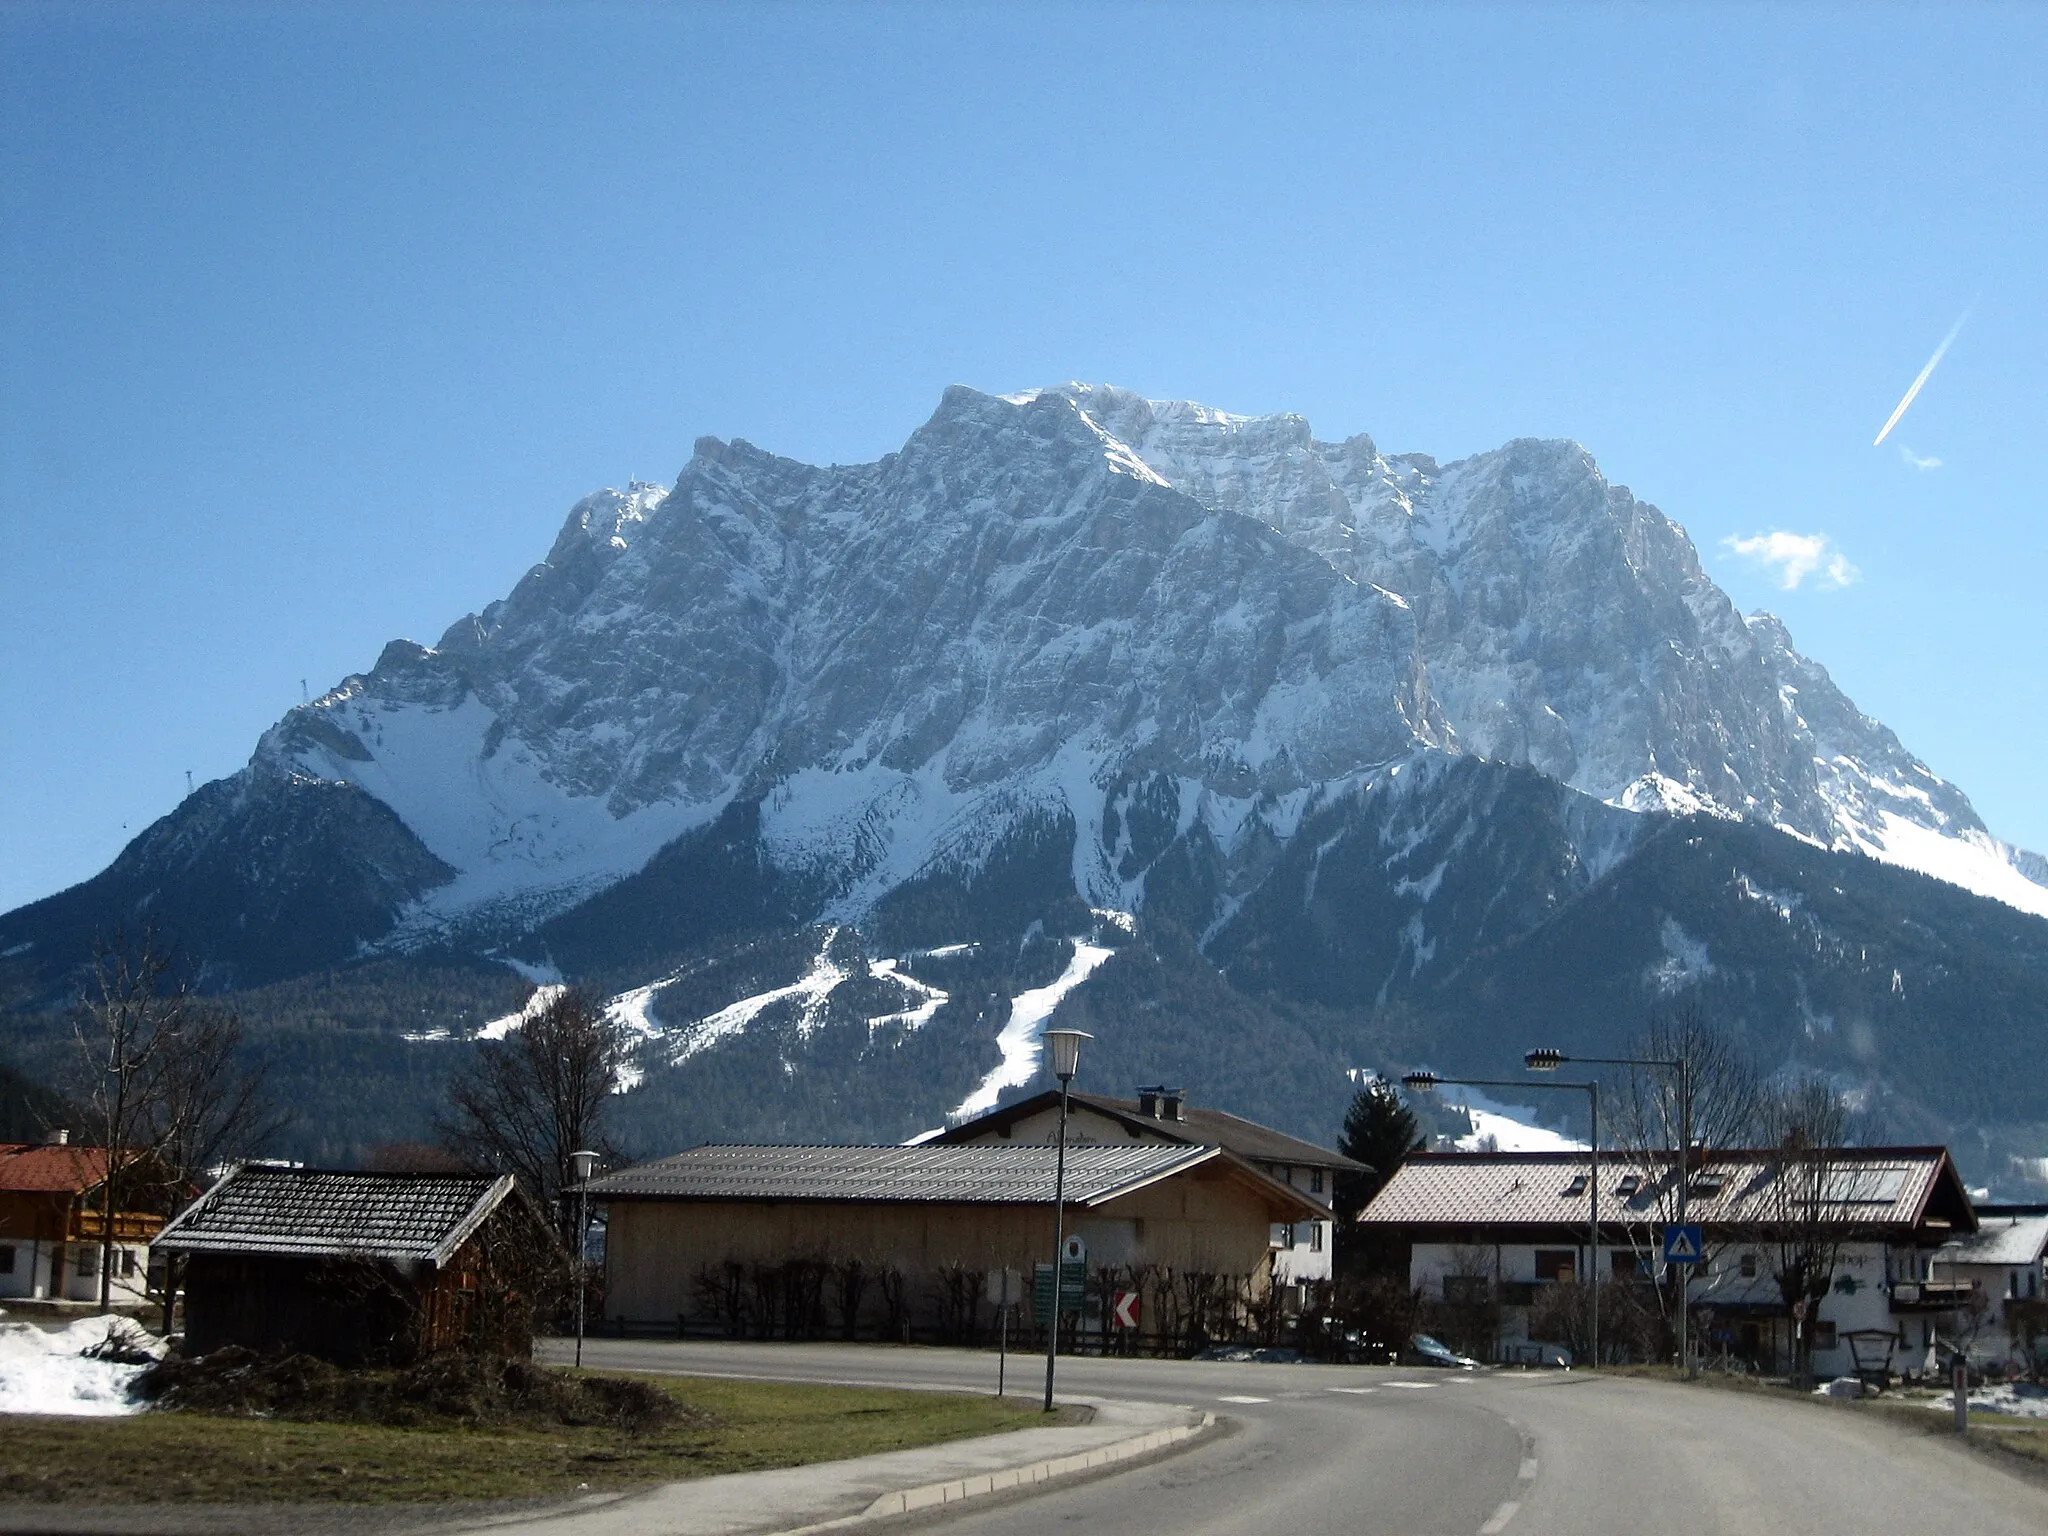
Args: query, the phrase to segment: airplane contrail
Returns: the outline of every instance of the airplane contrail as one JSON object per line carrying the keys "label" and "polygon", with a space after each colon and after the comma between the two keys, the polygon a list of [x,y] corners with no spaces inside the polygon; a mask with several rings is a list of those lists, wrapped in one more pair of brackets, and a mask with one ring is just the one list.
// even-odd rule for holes
{"label": "airplane contrail", "polygon": [[1910,407],[1969,318],[1972,310],[1966,309],[1949,331],[1926,364],[1914,380],[1874,440],[1873,446],[1880,445]]}

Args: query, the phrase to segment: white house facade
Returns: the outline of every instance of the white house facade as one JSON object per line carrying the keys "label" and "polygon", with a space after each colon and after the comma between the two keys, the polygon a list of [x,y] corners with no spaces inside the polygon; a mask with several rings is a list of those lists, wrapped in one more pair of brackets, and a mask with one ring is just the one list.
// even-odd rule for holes
{"label": "white house facade", "polygon": [[[1943,1148],[1865,1148],[1792,1161],[1759,1149],[1716,1154],[1691,1170],[1687,1217],[1703,1229],[1703,1254],[1687,1278],[1697,1352],[1737,1356],[1767,1370],[1783,1367],[1805,1343],[1816,1371],[1828,1375],[1880,1369],[1906,1374],[1928,1369],[1939,1338],[1949,1337],[1969,1287],[1946,1274],[1938,1257],[1946,1243],[1977,1231],[1977,1218]],[[1591,1225],[1592,1176],[1586,1152],[1420,1154],[1404,1165],[1361,1216],[1361,1225],[1410,1244],[1409,1278],[1425,1301],[1480,1306],[1495,1322],[1494,1358],[1508,1361],[1543,1332],[1545,1287],[1591,1276],[1651,1298],[1650,1281],[1672,1288],[1661,1254],[1662,1232],[1675,1213],[1676,1159],[1668,1155],[1652,1167],[1618,1154],[1602,1155],[1599,1179],[1601,1218],[1597,1247]],[[1803,1267],[1817,1273],[1813,1285],[1802,1285],[1781,1281]]]}

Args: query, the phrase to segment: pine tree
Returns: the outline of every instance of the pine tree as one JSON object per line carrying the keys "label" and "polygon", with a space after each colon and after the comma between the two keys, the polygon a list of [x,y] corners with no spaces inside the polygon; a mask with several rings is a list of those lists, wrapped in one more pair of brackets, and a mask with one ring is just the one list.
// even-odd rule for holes
{"label": "pine tree", "polygon": [[1347,1157],[1366,1165],[1370,1173],[1343,1175],[1337,1185],[1338,1210],[1343,1218],[1351,1221],[1372,1200],[1411,1153],[1424,1149],[1428,1142],[1398,1089],[1384,1080],[1374,1080],[1357,1093],[1345,1116],[1338,1149]]}

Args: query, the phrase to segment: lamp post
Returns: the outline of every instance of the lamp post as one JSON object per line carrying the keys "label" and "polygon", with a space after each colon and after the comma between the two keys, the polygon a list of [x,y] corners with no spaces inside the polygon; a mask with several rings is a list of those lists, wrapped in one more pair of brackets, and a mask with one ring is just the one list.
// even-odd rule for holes
{"label": "lamp post", "polygon": [[1441,1085],[1544,1089],[1588,1092],[1590,1108],[1590,1205],[1588,1267],[1590,1271],[1589,1353],[1595,1368],[1600,1364],[1599,1339],[1599,1258],[1600,1236],[1599,1213],[1599,1099],[1597,1082],[1571,1083],[1535,1083],[1515,1081],[1443,1078],[1426,1071],[1416,1071],[1403,1076],[1404,1085],[1415,1091],[1433,1091]]}
{"label": "lamp post", "polygon": [[1064,1167],[1071,1081],[1076,1074],[1081,1042],[1093,1037],[1085,1032],[1061,1029],[1044,1031],[1043,1039],[1051,1051],[1052,1069],[1060,1084],[1060,1116],[1054,1199],[1054,1238],[1052,1262],[1044,1411],[1052,1412],[1060,1304],[1062,1251],[1064,1244]]}
{"label": "lamp post", "polygon": [[[1680,1121],[1677,1190],[1677,1225],[1688,1225],[1691,1147],[1692,1143],[1692,1090],[1689,1058],[1683,1055],[1675,1059],[1573,1057],[1554,1049],[1540,1048],[1525,1053],[1525,1064],[1533,1071],[1550,1072],[1567,1063],[1653,1068],[1677,1073]],[[1688,1266],[1680,1265],[1676,1327],[1680,1368],[1689,1378],[1692,1374],[1689,1345],[1689,1292],[1691,1273]]]}
{"label": "lamp post", "polygon": [[576,1279],[576,1331],[575,1366],[580,1369],[585,1327],[586,1295],[587,1199],[587,1185],[601,1156],[596,1151],[580,1150],[570,1153],[570,1160],[577,1185],[577,1235],[574,1256]]}

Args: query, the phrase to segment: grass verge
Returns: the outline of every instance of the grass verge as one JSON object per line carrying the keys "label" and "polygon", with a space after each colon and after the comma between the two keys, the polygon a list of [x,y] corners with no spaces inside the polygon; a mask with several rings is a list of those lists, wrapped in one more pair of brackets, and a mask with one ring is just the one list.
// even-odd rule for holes
{"label": "grass verge", "polygon": [[195,1503],[420,1503],[562,1498],[590,1491],[861,1456],[1044,1424],[1046,1417],[1028,1400],[861,1388],[647,1377],[693,1411],[678,1424],[637,1432],[602,1425],[532,1428],[451,1423],[399,1427],[175,1411],[116,1418],[0,1417],[0,1500],[108,1504]]}

